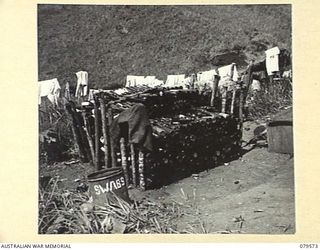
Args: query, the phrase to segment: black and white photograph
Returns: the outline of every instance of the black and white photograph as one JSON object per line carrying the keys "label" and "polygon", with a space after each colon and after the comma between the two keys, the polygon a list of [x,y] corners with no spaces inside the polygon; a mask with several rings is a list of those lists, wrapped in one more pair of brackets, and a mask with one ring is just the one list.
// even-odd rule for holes
{"label": "black and white photograph", "polygon": [[296,231],[293,119],[293,91],[292,4],[161,5],[36,4],[37,38],[38,98],[36,102],[38,113],[38,178],[37,234],[221,234],[294,235]]}

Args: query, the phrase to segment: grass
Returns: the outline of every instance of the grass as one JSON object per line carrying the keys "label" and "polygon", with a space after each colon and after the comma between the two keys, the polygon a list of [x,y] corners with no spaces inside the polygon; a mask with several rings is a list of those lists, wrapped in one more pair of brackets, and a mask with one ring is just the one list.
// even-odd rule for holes
{"label": "grass", "polygon": [[174,220],[182,216],[180,205],[173,202],[169,204],[160,204],[145,200],[143,202],[130,204],[117,197],[115,201],[111,202],[106,202],[105,206],[94,205],[91,200],[88,193],[79,193],[71,191],[66,191],[59,189],[59,178],[56,177],[51,179],[46,189],[40,189],[39,196],[39,216],[38,225],[40,234],[89,234],[122,233],[178,233]]}
{"label": "grass", "polygon": [[246,60],[263,58],[265,49],[274,45],[291,50],[291,5],[231,5],[209,6],[194,5],[172,6],[78,5],[38,5],[38,44],[39,80],[43,80],[58,76],[60,82],[63,87],[67,79],[74,89],[76,82],[75,72],[86,69],[89,73],[89,82],[96,88],[109,88],[123,85],[127,74],[145,75],[154,75],[161,79],[166,79],[166,75],[171,74],[194,72],[211,68],[217,55],[230,52],[239,53],[239,58],[244,56]]}
{"label": "grass", "polygon": [[287,107],[292,106],[292,88],[291,84],[288,80],[284,80],[284,81],[272,83],[268,87],[264,86],[261,91],[254,95],[250,95],[248,98],[248,107],[249,117],[256,119],[262,118],[262,117],[277,113]]}

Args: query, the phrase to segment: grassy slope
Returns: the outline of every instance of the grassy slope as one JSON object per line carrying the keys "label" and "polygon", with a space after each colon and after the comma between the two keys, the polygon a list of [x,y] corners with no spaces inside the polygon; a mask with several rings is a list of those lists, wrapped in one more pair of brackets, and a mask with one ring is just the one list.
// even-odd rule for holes
{"label": "grassy slope", "polygon": [[208,69],[212,67],[216,55],[230,51],[242,52],[248,60],[262,58],[265,49],[274,45],[291,50],[291,9],[290,5],[227,6],[71,6],[39,5],[38,20],[39,80],[43,80],[55,77],[60,77],[62,85],[65,78],[75,84],[75,71],[84,70],[89,71],[89,80],[96,87],[107,87],[124,84],[125,78],[127,74],[146,75],[155,75],[159,78],[165,80],[167,74],[175,74]]}

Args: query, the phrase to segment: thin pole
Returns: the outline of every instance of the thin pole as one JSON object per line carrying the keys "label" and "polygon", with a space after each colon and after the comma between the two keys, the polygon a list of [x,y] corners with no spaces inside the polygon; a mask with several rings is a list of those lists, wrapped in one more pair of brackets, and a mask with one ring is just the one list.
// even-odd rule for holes
{"label": "thin pole", "polygon": [[215,75],[213,80],[212,91],[210,103],[210,106],[214,107],[212,106],[214,106],[214,102],[218,86],[219,79],[217,75]]}
{"label": "thin pole", "polygon": [[214,105],[215,91],[214,84],[213,82],[211,97],[210,102],[210,106],[213,107]]}
{"label": "thin pole", "polygon": [[222,108],[221,112],[224,113],[225,113],[226,109],[226,105],[227,93],[227,87],[222,87]]}
{"label": "thin pole", "polygon": [[231,108],[230,113],[233,114],[234,113],[234,109],[236,94],[236,88],[234,88],[232,94]]}
{"label": "thin pole", "polygon": [[[116,167],[116,162],[115,149],[113,143],[114,145],[112,138],[110,138],[110,145],[111,157],[112,167]],[[113,120],[112,107],[110,106],[107,110],[108,115],[108,119],[109,127],[110,129]]]}
{"label": "thin pole", "polygon": [[86,133],[88,142],[89,144],[91,155],[92,161],[94,164],[95,160],[95,155],[93,141],[90,135],[88,130],[88,126],[86,116],[85,111],[83,111],[82,116],[83,116],[84,124],[84,129]]}
{"label": "thin pole", "polygon": [[125,179],[127,187],[129,186],[129,178],[127,166],[126,148],[125,145],[125,139],[122,137],[120,140],[120,147],[121,159],[121,163]]}
{"label": "thin pole", "polygon": [[108,141],[107,126],[108,126],[106,118],[106,109],[104,101],[101,97],[99,100],[100,102],[101,114],[102,126],[102,130],[104,141],[104,150],[105,154],[104,155],[105,167],[108,168],[110,167],[109,162],[109,158]]}
{"label": "thin pole", "polygon": [[99,162],[99,137],[100,139],[99,132],[99,112],[97,104],[97,100],[98,99],[94,98],[94,118],[95,136],[95,160],[94,162],[96,170],[98,170],[100,169]]}
{"label": "thin pole", "polygon": [[138,160],[139,166],[138,164],[139,174],[139,180],[140,188],[143,190],[145,190],[145,186],[144,169],[144,153],[141,151],[139,151],[139,156]]}
{"label": "thin pole", "polygon": [[132,177],[132,181],[135,188],[137,186],[136,179],[136,166],[135,162],[136,160],[135,153],[134,144],[130,144],[131,158],[131,163]]}
{"label": "thin pole", "polygon": [[240,91],[239,110],[240,126],[242,129],[243,119],[243,100],[244,102],[243,97],[243,92],[242,87],[241,85]]}

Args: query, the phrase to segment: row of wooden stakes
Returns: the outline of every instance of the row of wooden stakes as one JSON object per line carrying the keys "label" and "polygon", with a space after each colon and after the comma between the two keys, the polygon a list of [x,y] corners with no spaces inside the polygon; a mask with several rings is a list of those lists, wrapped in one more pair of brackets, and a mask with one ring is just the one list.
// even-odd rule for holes
{"label": "row of wooden stakes", "polygon": [[[113,117],[112,102],[105,103],[104,99],[99,97],[94,99],[94,138],[94,140],[90,134],[89,123],[85,110],[82,110],[83,128],[90,151],[90,157],[97,171],[101,170],[103,168],[113,168],[118,167],[114,143],[110,136],[108,129],[111,125],[113,121]],[[121,165],[126,182],[127,187],[128,186],[132,183],[135,188],[138,184],[141,189],[145,190],[144,169],[144,153],[136,148],[135,144],[130,144],[131,173],[131,183],[130,182],[128,166],[128,158],[126,154],[126,146],[124,138],[120,138],[120,145]],[[80,158],[82,158],[80,146],[80,136],[77,132],[77,126],[79,129],[79,120],[75,119],[72,109],[67,109],[73,119],[72,128],[72,132],[74,137],[76,150],[79,154]],[[102,151],[104,152],[104,165],[103,167],[100,161],[100,155]],[[100,139],[101,133],[103,138],[103,150],[100,151]],[[136,159],[138,159],[138,172],[136,169],[137,168]],[[136,150],[138,150],[138,158],[136,156]],[[100,110],[96,102],[99,102]],[[137,177],[138,177],[140,178],[137,184]],[[99,128],[101,126],[102,134]],[[99,110],[101,115],[99,117]]]}

